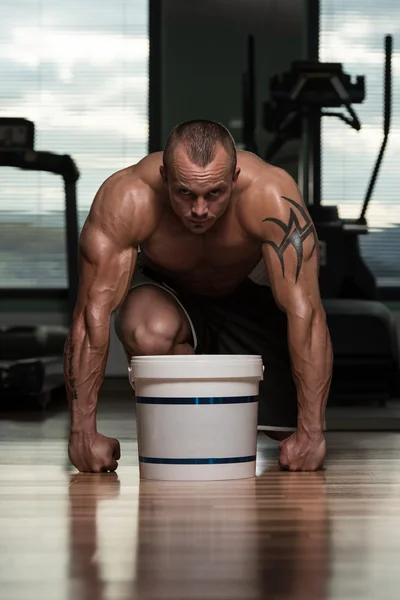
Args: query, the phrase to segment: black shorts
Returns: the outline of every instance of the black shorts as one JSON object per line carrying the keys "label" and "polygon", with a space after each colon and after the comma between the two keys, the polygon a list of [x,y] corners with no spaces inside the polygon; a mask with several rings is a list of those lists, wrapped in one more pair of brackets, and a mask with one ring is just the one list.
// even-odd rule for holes
{"label": "black shorts", "polygon": [[287,339],[287,317],[278,307],[268,286],[255,284],[251,279],[246,279],[231,293],[224,297],[217,298],[188,293],[156,272],[145,266],[141,266],[136,269],[132,282],[131,289],[147,284],[159,286],[174,297],[189,319],[196,354],[256,354],[262,356],[264,367],[264,379],[260,383],[258,426],[260,430],[294,431],[297,427],[297,393],[292,374]]}

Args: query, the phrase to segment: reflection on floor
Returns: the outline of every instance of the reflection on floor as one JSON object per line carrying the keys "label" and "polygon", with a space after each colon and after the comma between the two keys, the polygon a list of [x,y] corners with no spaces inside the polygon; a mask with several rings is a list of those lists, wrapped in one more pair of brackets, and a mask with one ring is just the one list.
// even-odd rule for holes
{"label": "reflection on floor", "polygon": [[69,464],[66,452],[68,417],[65,411],[52,410],[46,415],[3,415],[0,426],[0,597],[9,600],[93,600],[135,599],[156,600],[259,600],[267,598],[291,600],[358,599],[398,600],[400,585],[400,432],[329,432],[326,468],[322,472],[301,474],[280,472],[277,466],[277,444],[259,434],[256,479],[229,482],[171,483],[140,481],[137,460],[133,403],[123,398],[125,394],[105,389],[99,409],[99,431],[121,439],[122,456],[117,473],[98,475],[77,474]]}

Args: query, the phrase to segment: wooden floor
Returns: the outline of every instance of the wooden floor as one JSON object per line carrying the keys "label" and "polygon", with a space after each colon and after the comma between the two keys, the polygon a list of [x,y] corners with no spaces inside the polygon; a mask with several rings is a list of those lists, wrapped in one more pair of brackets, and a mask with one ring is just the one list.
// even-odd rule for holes
{"label": "wooden floor", "polygon": [[66,452],[67,414],[51,414],[44,418],[21,415],[18,420],[2,417],[0,423],[0,600],[130,600],[134,599],[203,600],[322,600],[327,599],[398,600],[400,596],[400,433],[328,433],[328,458],[324,472],[300,474],[280,472],[277,467],[277,445],[263,436],[259,437],[256,479],[231,482],[178,484],[140,481],[138,473],[133,406],[105,399],[100,409],[99,428],[105,434],[119,437],[123,453],[117,474],[90,475],[76,474],[69,464]]}

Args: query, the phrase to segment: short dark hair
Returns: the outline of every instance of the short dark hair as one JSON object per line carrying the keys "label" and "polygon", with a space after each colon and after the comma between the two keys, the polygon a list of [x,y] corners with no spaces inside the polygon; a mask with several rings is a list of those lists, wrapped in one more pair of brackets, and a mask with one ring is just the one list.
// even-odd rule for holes
{"label": "short dark hair", "polygon": [[236,147],[235,142],[231,134],[226,127],[217,122],[208,120],[191,120],[179,124],[173,128],[168,137],[165,145],[163,157],[163,163],[167,172],[170,167],[173,159],[173,155],[178,145],[182,144],[190,160],[198,166],[203,167],[207,166],[215,157],[218,144],[222,145],[227,152],[232,164],[232,172],[236,170],[237,158]]}

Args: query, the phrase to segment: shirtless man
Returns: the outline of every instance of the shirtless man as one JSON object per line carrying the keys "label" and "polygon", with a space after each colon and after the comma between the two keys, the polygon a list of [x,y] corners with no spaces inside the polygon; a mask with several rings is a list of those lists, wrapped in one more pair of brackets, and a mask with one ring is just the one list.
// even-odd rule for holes
{"label": "shirtless man", "polygon": [[255,155],[236,149],[232,136],[222,125],[208,121],[193,121],[180,124],[172,130],[163,152],[151,154],[135,165],[114,174],[102,184],[94,200],[80,237],[80,287],[72,325],[65,347],[65,374],[71,417],[69,458],[78,471],[100,472],[116,470],[120,456],[119,442],[98,433],[96,425],[97,398],[103,379],[108,352],[111,314],[116,310],[116,331],[128,357],[159,354],[261,354],[265,365],[264,380],[260,383],[259,428],[280,442],[280,467],[291,470],[318,470],[325,457],[324,418],[332,371],[332,348],[318,286],[318,241],[312,222],[295,183],[285,171],[268,165]]}

